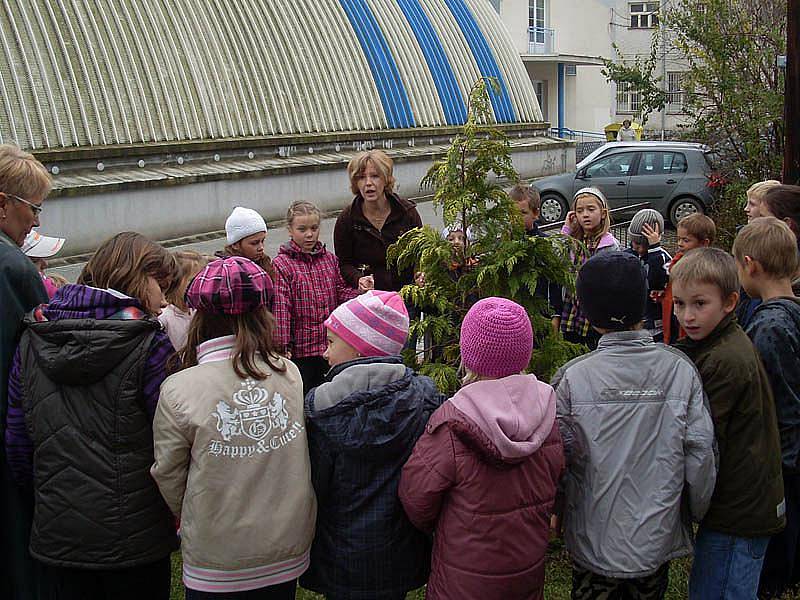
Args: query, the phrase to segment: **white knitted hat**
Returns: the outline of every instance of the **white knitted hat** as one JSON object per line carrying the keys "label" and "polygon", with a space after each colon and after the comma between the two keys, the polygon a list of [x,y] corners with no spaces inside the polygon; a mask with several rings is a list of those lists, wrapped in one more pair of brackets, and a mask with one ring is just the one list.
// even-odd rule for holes
{"label": "white knitted hat", "polygon": [[262,216],[254,210],[247,208],[236,206],[226,221],[225,226],[227,241],[229,245],[233,244],[253,234],[267,231],[267,226]]}

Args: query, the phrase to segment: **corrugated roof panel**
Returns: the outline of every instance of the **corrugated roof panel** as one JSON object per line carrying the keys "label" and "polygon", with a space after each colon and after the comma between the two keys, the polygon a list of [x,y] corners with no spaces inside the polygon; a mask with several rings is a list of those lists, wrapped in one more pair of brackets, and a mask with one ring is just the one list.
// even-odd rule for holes
{"label": "corrugated roof panel", "polygon": [[278,135],[453,125],[463,122],[468,91],[481,74],[495,74],[505,83],[504,93],[493,101],[498,121],[542,120],[530,80],[497,14],[482,0],[252,0],[245,2],[215,0],[0,0],[0,141],[15,141],[28,150],[242,138]]}

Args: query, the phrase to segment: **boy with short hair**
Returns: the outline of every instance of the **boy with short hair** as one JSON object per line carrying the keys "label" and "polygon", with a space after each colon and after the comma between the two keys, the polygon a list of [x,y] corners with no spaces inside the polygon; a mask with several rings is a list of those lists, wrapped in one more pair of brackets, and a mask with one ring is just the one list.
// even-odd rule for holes
{"label": "boy with short hair", "polygon": [[538,231],[538,220],[540,216],[541,206],[541,200],[539,192],[536,188],[529,185],[520,183],[515,185],[509,193],[509,197],[513,200],[521,212],[526,233],[530,236],[536,236],[545,235]]}
{"label": "boy with short hair", "polygon": [[[667,266],[667,273],[683,257],[685,253],[696,248],[705,247],[710,247],[716,236],[716,227],[712,219],[699,213],[695,213],[685,217],[679,221],[677,228],[677,245],[679,250]],[[661,299],[662,305],[663,339],[665,344],[670,344],[685,336],[685,332],[680,327],[674,314],[671,284],[668,282],[664,289],[664,293]]]}
{"label": "boy with short hair", "polygon": [[726,598],[755,598],[764,555],[770,537],[782,530],[785,524],[785,506],[780,456],[780,444],[774,403],[768,378],[758,354],[747,336],[738,324],[733,313],[738,299],[739,284],[734,258],[717,248],[699,248],[689,253],[672,269],[671,276],[676,316],[688,336],[675,345],[691,358],[699,370],[711,409],[719,452],[719,472],[710,507],[699,527],[689,587],[689,599]]}
{"label": "boy with short hair", "polygon": [[557,413],[568,467],[562,482],[567,508],[563,515],[566,545],[573,562],[573,600],[607,597],[663,598],[667,586],[670,560],[692,553],[692,531],[687,516],[700,520],[705,514],[713,492],[715,477],[714,430],[697,371],[687,357],[674,349],[654,342],[648,331],[642,328],[647,288],[643,269],[637,257],[619,252],[600,253],[586,262],[579,272],[576,286],[578,299],[594,328],[602,334],[597,350],[567,363],[552,380],[557,396]]}
{"label": "boy with short hair", "polygon": [[[538,224],[541,208],[541,198],[538,189],[527,184],[516,184],[509,193],[509,197],[515,202],[522,215],[526,235],[530,237],[546,237],[545,233],[539,231]],[[561,312],[563,307],[562,287],[542,278],[537,281],[535,296],[546,301],[551,309],[549,314],[542,315],[551,319],[551,324],[555,332],[559,330]]]}
{"label": "boy with short hair", "polygon": [[798,259],[794,234],[785,223],[773,217],[764,217],[753,220],[740,231],[732,247],[742,287],[750,297],[762,301],[755,310],[746,331],[760,355],[769,378],[775,402],[781,441],[783,481],[786,500],[786,528],[770,540],[761,574],[760,591],[769,596],[780,596],[786,588],[800,580],[800,573],[795,567],[800,537],[800,302],[792,292],[792,279],[798,268]]}

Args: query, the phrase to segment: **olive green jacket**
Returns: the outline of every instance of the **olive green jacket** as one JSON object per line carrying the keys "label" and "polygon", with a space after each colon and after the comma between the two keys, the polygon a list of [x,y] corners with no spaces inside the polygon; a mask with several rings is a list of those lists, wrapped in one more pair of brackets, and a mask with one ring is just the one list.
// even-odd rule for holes
{"label": "olive green jacket", "polygon": [[690,357],[699,370],[710,405],[719,451],[719,467],[716,484],[709,509],[700,525],[718,532],[741,537],[769,536],[782,530],[785,525],[785,507],[781,465],[781,448],[773,396],[768,378],[760,358],[746,334],[731,314],[724,318],[709,336],[697,342],[685,337],[674,345]]}

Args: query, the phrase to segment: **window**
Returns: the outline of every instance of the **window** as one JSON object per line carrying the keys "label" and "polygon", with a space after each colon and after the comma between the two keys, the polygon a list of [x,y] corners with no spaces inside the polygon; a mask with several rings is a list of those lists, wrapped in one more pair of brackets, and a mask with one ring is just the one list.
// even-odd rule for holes
{"label": "window", "polygon": [[545,9],[545,0],[529,0],[529,27],[532,31],[531,41],[537,44],[545,44],[545,39],[546,18]]}
{"label": "window", "polygon": [[687,169],[687,162],[685,157],[682,153],[666,152],[643,152],[639,164],[637,175],[666,175],[676,173],[684,173]]}
{"label": "window", "polygon": [[587,167],[586,174],[591,177],[612,177],[627,176],[631,174],[631,167],[635,157],[636,153],[620,153],[599,159]]}
{"label": "window", "polygon": [[685,97],[683,87],[684,72],[667,72],[667,111],[672,113],[683,112],[683,109]]}
{"label": "window", "polygon": [[638,90],[633,89],[632,84],[628,82],[617,82],[617,113],[638,113],[641,107],[641,96]]}
{"label": "window", "polygon": [[630,28],[657,28],[659,21],[658,14],[659,6],[659,2],[642,2],[638,3],[630,3]]}

